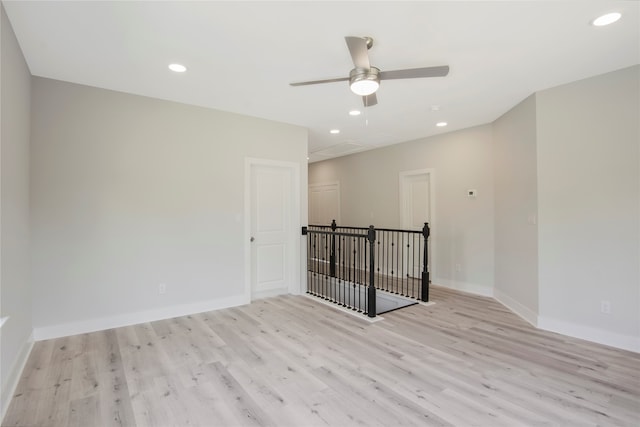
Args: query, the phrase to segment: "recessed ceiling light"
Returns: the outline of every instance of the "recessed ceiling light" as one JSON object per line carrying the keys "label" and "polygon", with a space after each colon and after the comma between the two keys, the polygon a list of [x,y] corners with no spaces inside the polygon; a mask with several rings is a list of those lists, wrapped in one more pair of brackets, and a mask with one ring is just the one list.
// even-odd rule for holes
{"label": "recessed ceiling light", "polygon": [[174,63],[171,64],[167,67],[172,71],[180,73],[184,72],[188,69],[184,66],[185,65]]}
{"label": "recessed ceiling light", "polygon": [[333,134],[339,134],[340,132],[340,130],[338,129],[334,129],[330,130],[330,133]]}
{"label": "recessed ceiling light", "polygon": [[593,20],[592,24],[595,26],[605,26],[613,23],[617,21],[621,18],[621,14],[617,12],[611,12],[613,13],[608,13],[601,16]]}
{"label": "recessed ceiling light", "polygon": [[439,122],[435,125],[438,127],[443,127],[447,126],[448,123],[446,122]]}
{"label": "recessed ceiling light", "polygon": [[349,110],[349,115],[354,116],[359,116],[361,113],[361,111],[357,110],[351,110],[350,112]]}

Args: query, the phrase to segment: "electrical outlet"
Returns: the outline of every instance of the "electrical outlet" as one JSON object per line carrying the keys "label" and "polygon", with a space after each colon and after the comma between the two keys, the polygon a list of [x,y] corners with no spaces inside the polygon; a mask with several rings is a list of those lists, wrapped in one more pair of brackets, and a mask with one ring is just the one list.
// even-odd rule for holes
{"label": "electrical outlet", "polygon": [[602,300],[601,303],[601,313],[606,314],[610,314],[611,312],[611,305],[610,301]]}
{"label": "electrical outlet", "polygon": [[159,294],[165,294],[166,292],[166,284],[164,283],[160,283],[158,287],[158,290]]}
{"label": "electrical outlet", "polygon": [[455,270],[456,272],[460,272],[462,271],[462,267],[461,264],[457,263],[455,265]]}

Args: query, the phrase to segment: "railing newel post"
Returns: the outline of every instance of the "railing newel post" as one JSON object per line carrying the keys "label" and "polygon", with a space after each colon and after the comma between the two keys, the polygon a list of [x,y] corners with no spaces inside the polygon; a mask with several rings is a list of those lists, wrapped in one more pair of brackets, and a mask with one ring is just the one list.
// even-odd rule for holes
{"label": "railing newel post", "polygon": [[372,318],[376,316],[376,291],[374,283],[375,275],[375,259],[374,252],[375,248],[376,232],[374,226],[370,225],[368,232],[368,237],[370,248],[370,272],[368,292],[368,317]]}
{"label": "railing newel post", "polygon": [[429,280],[430,280],[428,268],[428,238],[430,234],[429,224],[426,221],[422,230],[422,234],[424,239],[424,254],[423,265],[421,291],[421,301],[425,302],[429,302]]}

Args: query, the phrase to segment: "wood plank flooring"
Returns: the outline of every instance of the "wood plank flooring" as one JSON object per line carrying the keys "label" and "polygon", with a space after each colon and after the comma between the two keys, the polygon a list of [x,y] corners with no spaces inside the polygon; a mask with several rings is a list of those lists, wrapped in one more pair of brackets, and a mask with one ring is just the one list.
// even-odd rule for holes
{"label": "wood plank flooring", "polygon": [[493,300],[432,286],[432,306],[416,305],[386,314],[383,322],[369,323],[302,296],[282,296],[258,301],[246,306],[36,343],[2,426],[401,426],[640,426],[640,355],[537,330]]}

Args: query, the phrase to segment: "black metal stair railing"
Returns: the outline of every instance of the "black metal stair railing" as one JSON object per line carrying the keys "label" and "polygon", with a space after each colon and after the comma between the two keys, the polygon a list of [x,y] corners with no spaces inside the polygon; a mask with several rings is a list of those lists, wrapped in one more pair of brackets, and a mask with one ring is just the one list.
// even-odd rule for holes
{"label": "black metal stair railing", "polygon": [[372,303],[369,294],[375,295],[376,289],[427,302],[429,298],[428,239],[430,232],[429,226],[426,222],[422,230],[379,229],[360,227],[338,227],[334,219],[331,225],[308,225],[308,293],[313,294],[359,311],[363,311],[372,317],[376,314],[367,306]]}
{"label": "black metal stair railing", "polygon": [[372,226],[368,229],[367,234],[330,231],[309,228],[307,233],[308,249],[308,270],[307,293],[317,296],[329,301],[365,314],[371,317],[375,317],[376,311],[375,279],[374,275],[375,267],[375,238],[376,232]]}

